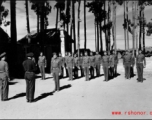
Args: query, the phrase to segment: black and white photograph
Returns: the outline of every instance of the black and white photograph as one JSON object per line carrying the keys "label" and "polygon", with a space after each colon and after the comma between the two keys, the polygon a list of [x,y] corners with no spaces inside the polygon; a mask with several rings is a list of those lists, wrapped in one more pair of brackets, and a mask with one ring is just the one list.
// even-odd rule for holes
{"label": "black and white photograph", "polygon": [[152,34],[152,0],[0,0],[0,119],[152,119]]}

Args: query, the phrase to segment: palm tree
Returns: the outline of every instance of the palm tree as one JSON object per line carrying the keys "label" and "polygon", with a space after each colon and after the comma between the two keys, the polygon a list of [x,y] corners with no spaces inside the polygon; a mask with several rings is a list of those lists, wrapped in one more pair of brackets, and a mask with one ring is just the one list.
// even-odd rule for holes
{"label": "palm tree", "polygon": [[28,4],[28,0],[25,0],[25,4],[26,14],[27,26],[27,32],[30,33],[30,26],[29,21],[29,17]]}
{"label": "palm tree", "polygon": [[127,48],[129,51],[129,36],[128,27],[129,26],[128,19],[128,2],[130,1],[126,1],[126,26],[127,38]]}
{"label": "palm tree", "polygon": [[86,0],[84,0],[84,49],[86,49],[87,40],[86,36],[87,38],[86,33]]}
{"label": "palm tree", "polygon": [[125,46],[125,51],[127,49],[126,40],[126,1],[124,1],[124,25],[123,23],[124,27],[124,34]]}
{"label": "palm tree", "polygon": [[78,36],[78,58],[80,55],[80,50],[79,52],[80,46],[80,21],[81,23],[80,16],[80,10],[81,0],[78,0],[78,22],[77,20],[78,24],[77,32]]}
{"label": "palm tree", "polygon": [[76,49],[76,33],[75,28],[76,30],[75,25],[75,5],[76,1],[74,0],[72,0],[72,16],[73,20],[72,21],[73,28],[73,32],[74,46],[74,52]]}

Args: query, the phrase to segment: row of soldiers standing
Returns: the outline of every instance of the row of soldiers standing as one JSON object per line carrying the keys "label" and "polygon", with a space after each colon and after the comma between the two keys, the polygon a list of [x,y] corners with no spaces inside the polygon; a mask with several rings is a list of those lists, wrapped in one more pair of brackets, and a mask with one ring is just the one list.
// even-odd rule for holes
{"label": "row of soldiers standing", "polygon": [[[100,75],[100,68],[101,64],[103,66],[103,70],[105,75],[105,81],[108,81],[108,76],[112,77],[116,76],[117,72],[118,57],[117,56],[113,50],[112,54],[108,55],[107,52],[104,52],[104,56],[102,58],[101,56],[97,51],[95,56],[94,54],[93,56],[93,52],[90,52],[90,56],[88,56],[88,52],[85,52],[84,57],[82,53],[81,53],[79,58],[77,54],[74,54],[74,57],[72,57],[71,53],[66,53],[66,56],[64,57],[63,58],[61,54],[59,54],[59,58],[60,64],[61,73],[60,77],[62,78],[64,74],[64,69],[65,67],[66,75],[67,76],[69,76],[69,80],[73,80],[73,75],[76,80],[79,77],[78,74],[79,69],[81,72],[81,76],[82,78],[85,74],[86,81],[89,81],[87,80],[92,79],[95,77],[95,70],[96,72],[96,77],[99,77]],[[90,78],[89,77],[89,72],[90,74]]]}

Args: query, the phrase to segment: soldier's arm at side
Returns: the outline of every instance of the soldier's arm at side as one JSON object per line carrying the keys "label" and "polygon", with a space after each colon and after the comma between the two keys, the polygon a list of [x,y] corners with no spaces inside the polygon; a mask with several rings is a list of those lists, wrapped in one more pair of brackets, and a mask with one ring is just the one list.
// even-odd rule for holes
{"label": "soldier's arm at side", "polygon": [[44,60],[45,64],[45,68],[47,65],[47,61],[45,56],[44,55],[45,62]]}
{"label": "soldier's arm at side", "polygon": [[9,70],[8,63],[6,61],[5,70],[8,77],[9,78],[10,78],[9,74]]}
{"label": "soldier's arm at side", "polygon": [[144,67],[146,67],[146,60],[144,55]]}

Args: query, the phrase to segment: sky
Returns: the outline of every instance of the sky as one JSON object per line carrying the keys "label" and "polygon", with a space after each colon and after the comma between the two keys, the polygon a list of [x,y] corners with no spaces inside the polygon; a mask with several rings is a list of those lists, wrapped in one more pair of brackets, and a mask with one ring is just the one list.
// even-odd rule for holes
{"label": "sky", "polygon": [[[17,29],[17,40],[19,40],[25,36],[26,34],[27,36],[27,32],[26,23],[27,25],[26,18],[25,6],[25,2],[24,0],[22,1],[17,1],[16,4],[16,11]],[[124,49],[125,46],[124,41],[124,32],[122,24],[123,24],[124,18],[123,20],[123,15],[124,11],[123,10],[123,6],[119,6],[118,4],[116,14],[116,31],[117,49]],[[86,15],[87,41],[87,48],[88,48],[93,51],[95,51],[95,32],[94,21],[94,17],[93,13],[87,11],[90,9],[86,8]],[[83,48],[84,46],[84,23],[83,4],[83,0],[81,1],[80,16],[81,20],[80,25],[80,48]],[[48,18],[49,24],[48,28],[55,28],[56,18],[56,10],[53,6],[57,3],[55,1],[51,0],[49,2],[52,7],[51,13],[49,14]],[[37,27],[37,17],[34,11],[32,10],[31,9],[31,3],[29,1],[29,11],[30,29],[32,31],[36,31]],[[151,21],[152,15],[152,6],[146,6],[145,9],[145,17],[147,21],[147,22]],[[145,39],[146,42],[145,43],[147,47],[152,46],[152,36],[146,36]],[[76,37],[77,35],[77,13],[78,5],[76,2],[75,6],[76,30]],[[132,5],[131,7],[132,2],[130,0],[129,5],[129,19],[132,19]],[[6,10],[7,8],[10,12],[10,1],[7,1],[2,4],[5,6]],[[2,27],[8,34],[10,37],[10,26],[4,27],[3,25]],[[132,48],[132,36],[133,35],[129,34],[129,40],[130,48]],[[103,32],[103,48],[105,51],[105,36]],[[10,20],[10,13],[6,19],[9,20]],[[86,1],[89,2],[91,1]]]}

